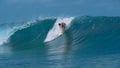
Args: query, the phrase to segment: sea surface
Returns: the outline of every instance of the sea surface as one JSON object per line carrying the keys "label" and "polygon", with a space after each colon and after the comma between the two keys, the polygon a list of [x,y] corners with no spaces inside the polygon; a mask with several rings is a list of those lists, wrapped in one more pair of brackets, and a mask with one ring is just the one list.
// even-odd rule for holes
{"label": "sea surface", "polygon": [[49,32],[54,26],[54,25],[58,19],[64,19],[64,17],[55,17],[38,19],[32,20],[32,21],[12,23],[0,23],[0,68],[120,68],[120,17],[116,17],[96,16],[79,16],[78,17],[74,17],[71,22],[70,20],[70,25],[69,27],[62,35],[55,38],[55,39],[48,42],[44,42]]}

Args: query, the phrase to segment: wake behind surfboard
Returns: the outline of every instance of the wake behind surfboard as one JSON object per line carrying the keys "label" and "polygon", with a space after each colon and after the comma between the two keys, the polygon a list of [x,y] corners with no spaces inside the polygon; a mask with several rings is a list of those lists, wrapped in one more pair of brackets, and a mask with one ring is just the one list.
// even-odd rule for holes
{"label": "wake behind surfboard", "polygon": [[63,22],[67,25],[66,26],[65,30],[69,28],[72,20],[75,18],[71,17],[69,18],[58,18],[53,27],[48,33],[45,40],[44,41],[44,42],[48,42],[53,40],[58,37],[62,35],[64,32],[59,26],[58,24],[62,22]]}

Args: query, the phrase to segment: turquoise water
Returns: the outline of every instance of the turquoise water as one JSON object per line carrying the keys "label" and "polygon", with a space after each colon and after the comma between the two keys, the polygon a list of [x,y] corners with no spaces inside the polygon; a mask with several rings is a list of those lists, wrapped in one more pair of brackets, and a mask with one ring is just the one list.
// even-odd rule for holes
{"label": "turquoise water", "polygon": [[[21,24],[22,23],[12,24],[2,24],[0,28],[0,44],[1,42],[0,51],[0,68],[119,68],[120,66],[120,21],[120,17],[110,17],[98,16],[94,17],[88,16],[83,16],[79,17],[75,17],[71,22],[71,25],[69,29],[65,31],[63,35],[59,37],[58,36],[55,40],[45,43],[44,41],[49,31],[53,26],[57,19],[58,18],[50,18],[41,20],[36,20],[29,24],[25,22]],[[12,28],[15,27],[17,28]]]}

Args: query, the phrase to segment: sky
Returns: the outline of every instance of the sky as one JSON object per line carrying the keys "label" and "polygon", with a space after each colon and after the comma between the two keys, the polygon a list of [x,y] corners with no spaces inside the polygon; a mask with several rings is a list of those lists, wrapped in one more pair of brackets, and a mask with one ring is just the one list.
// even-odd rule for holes
{"label": "sky", "polygon": [[34,19],[40,17],[53,17],[70,16],[85,16],[83,15],[92,16],[120,16],[120,0],[0,0],[0,22],[14,22],[28,20]]}

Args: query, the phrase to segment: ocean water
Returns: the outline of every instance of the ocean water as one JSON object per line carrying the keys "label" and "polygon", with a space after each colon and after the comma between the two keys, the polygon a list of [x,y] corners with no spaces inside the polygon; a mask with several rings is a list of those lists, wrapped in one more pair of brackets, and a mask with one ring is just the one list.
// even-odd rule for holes
{"label": "ocean water", "polygon": [[[47,38],[48,34],[53,27],[55,27],[55,23],[60,22],[57,20],[61,19],[62,20],[66,19],[66,18],[49,18],[37,19],[33,21],[14,23],[6,23],[0,24],[0,68],[120,68],[120,17],[115,17],[95,16],[95,17],[89,16],[81,16],[77,17],[73,17],[71,21],[71,18],[67,18],[68,20],[65,21],[68,22],[69,20],[69,28],[66,29],[64,33],[60,36],[55,37],[55,39],[48,42],[45,42],[46,37]],[[57,32],[53,32],[50,36],[55,34]]]}

